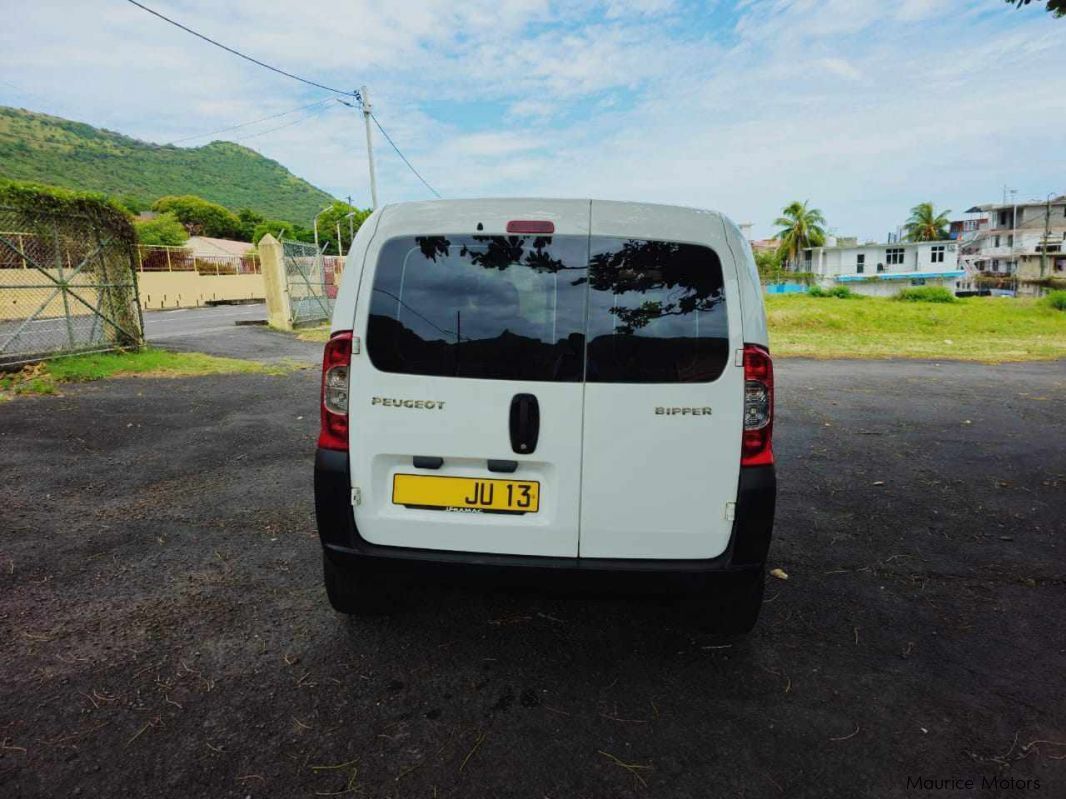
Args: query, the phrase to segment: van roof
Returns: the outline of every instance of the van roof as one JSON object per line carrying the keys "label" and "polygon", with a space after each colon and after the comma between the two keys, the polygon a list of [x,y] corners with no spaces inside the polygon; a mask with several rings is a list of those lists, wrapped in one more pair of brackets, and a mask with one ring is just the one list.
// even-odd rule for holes
{"label": "van roof", "polygon": [[383,209],[427,210],[451,206],[463,206],[465,210],[475,211],[480,208],[496,209],[503,205],[536,205],[540,204],[553,206],[596,203],[601,205],[624,206],[662,210],[675,210],[679,212],[701,214],[724,218],[724,214],[715,210],[680,205],[631,201],[608,200],[588,198],[530,197],[485,197],[481,198],[443,199],[421,201],[415,201],[386,204]]}

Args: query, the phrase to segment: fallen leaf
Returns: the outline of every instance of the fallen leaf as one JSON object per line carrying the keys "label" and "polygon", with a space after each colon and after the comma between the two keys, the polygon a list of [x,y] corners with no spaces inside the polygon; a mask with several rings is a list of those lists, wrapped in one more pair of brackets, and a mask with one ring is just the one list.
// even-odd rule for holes
{"label": "fallen leaf", "polygon": [[885,485],[885,481],[875,481],[871,484],[874,486],[881,486]]}
{"label": "fallen leaf", "polygon": [[771,576],[781,580],[788,580],[789,578],[788,574],[780,568],[774,568],[769,572]]}

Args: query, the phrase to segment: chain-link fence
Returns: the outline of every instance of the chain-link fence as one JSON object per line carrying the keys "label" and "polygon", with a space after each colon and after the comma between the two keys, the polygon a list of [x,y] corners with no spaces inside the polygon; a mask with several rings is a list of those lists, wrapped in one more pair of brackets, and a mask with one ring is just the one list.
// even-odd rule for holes
{"label": "chain-link fence", "polygon": [[16,364],[76,351],[100,351],[143,344],[143,327],[138,302],[135,253],[130,243],[84,217],[58,215],[0,207],[0,364]]}
{"label": "chain-link fence", "polygon": [[331,318],[335,294],[333,269],[327,269],[322,252],[312,244],[282,240],[282,251],[293,326],[304,325],[327,321]]}

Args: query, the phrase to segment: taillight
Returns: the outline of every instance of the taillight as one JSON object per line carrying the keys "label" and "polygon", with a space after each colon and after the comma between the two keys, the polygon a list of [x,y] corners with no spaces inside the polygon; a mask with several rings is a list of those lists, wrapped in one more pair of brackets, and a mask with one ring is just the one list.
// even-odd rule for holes
{"label": "taillight", "polygon": [[741,466],[769,465],[774,463],[772,440],[774,393],[773,364],[768,351],[759,345],[745,344],[743,357],[745,385],[744,408],[744,425]]}
{"label": "taillight", "polygon": [[349,373],[352,350],[352,331],[340,331],[333,334],[325,346],[321,390],[321,423],[318,447],[326,449],[344,451],[348,451],[348,441]]}

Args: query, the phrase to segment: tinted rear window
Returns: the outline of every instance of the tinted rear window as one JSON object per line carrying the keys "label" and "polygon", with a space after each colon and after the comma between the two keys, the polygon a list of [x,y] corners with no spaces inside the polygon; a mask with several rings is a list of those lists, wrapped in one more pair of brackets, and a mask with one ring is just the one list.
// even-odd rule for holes
{"label": "tinted rear window", "polygon": [[368,351],[375,366],[384,371],[426,375],[540,381],[581,381],[585,316],[587,237],[531,237],[447,236],[390,239],[382,248],[375,274],[367,340]]}
{"label": "tinted rear window", "polygon": [[721,373],[729,357],[728,329],[722,271],[718,256],[708,247],[672,242],[594,237],[591,241],[587,380],[591,382],[678,383],[714,381]]}
{"label": "tinted rear window", "polygon": [[704,246],[668,242],[586,236],[439,236],[391,239],[382,246],[374,279],[367,344],[372,363],[382,371],[427,375],[519,380],[642,383],[706,382],[716,379],[729,357],[728,329],[721,267],[717,254]]}

